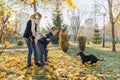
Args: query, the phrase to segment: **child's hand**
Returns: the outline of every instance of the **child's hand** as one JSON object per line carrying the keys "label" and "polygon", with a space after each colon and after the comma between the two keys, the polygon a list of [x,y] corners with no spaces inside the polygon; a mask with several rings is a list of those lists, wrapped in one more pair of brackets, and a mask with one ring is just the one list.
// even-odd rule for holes
{"label": "child's hand", "polygon": [[49,48],[46,48],[46,50],[49,50]]}
{"label": "child's hand", "polygon": [[37,45],[38,40],[36,39],[34,39],[34,40]]}
{"label": "child's hand", "polygon": [[50,38],[46,38],[47,41],[50,41]]}

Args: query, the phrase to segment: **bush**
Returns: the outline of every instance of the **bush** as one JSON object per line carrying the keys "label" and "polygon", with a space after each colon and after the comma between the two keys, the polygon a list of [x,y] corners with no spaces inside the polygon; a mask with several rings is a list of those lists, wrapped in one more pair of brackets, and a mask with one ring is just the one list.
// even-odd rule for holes
{"label": "bush", "polygon": [[95,44],[101,44],[102,40],[101,41],[102,38],[101,37],[100,30],[98,29],[94,29],[94,33],[92,42]]}
{"label": "bush", "polygon": [[17,40],[17,45],[21,46],[24,45],[24,41],[22,39],[18,39],[20,40]]}
{"label": "bush", "polygon": [[59,38],[59,45],[63,51],[63,52],[67,52],[67,51],[69,47],[69,39],[70,39],[66,32],[61,30],[60,29]]}
{"label": "bush", "polygon": [[86,42],[87,38],[84,36],[79,36],[78,39],[78,44],[81,51],[84,51],[86,46]]}
{"label": "bush", "polygon": [[89,46],[90,43],[90,39],[87,39],[86,42]]}

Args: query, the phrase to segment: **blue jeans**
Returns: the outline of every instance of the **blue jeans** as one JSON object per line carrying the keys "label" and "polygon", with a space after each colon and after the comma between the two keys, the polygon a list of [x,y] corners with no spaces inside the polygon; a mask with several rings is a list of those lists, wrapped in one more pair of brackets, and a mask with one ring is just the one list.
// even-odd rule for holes
{"label": "blue jeans", "polygon": [[46,50],[46,45],[42,43],[41,44],[38,40],[38,44],[40,51],[40,59],[41,63],[45,61],[47,61],[48,50]]}
{"label": "blue jeans", "polygon": [[37,63],[38,63],[38,59],[36,46],[35,42],[30,40],[26,40],[26,42],[28,49],[28,60],[27,61],[28,65],[31,65],[31,60],[33,50],[34,52],[34,62]]}

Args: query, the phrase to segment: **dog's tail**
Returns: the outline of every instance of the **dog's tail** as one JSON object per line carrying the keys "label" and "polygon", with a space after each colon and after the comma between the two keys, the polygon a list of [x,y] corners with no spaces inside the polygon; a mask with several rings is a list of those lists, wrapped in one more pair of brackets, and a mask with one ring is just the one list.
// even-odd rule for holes
{"label": "dog's tail", "polygon": [[98,59],[98,61],[104,61],[104,59]]}

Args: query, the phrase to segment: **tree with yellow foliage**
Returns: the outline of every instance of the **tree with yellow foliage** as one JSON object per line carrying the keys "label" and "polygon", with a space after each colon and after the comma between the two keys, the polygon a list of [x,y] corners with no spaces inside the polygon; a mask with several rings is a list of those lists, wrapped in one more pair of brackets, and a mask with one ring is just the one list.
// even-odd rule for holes
{"label": "tree with yellow foliage", "polygon": [[11,44],[7,41],[5,41],[3,47],[0,51],[0,55],[3,53],[4,49],[5,49]]}
{"label": "tree with yellow foliage", "polygon": [[[19,0],[25,3],[26,4],[32,5],[30,6],[33,7],[35,13],[36,11],[37,13],[37,7],[38,3],[41,3],[42,1],[43,6],[46,6],[48,4],[52,4],[50,5],[56,6],[57,4],[56,3],[58,0]],[[59,0],[61,2],[66,2],[67,5],[73,9],[76,9],[76,5],[74,4],[73,0]]]}
{"label": "tree with yellow foliage", "polygon": [[9,18],[11,17],[13,9],[12,11],[12,9],[9,5],[8,7],[3,0],[0,0],[0,43],[3,43],[4,44],[0,52],[0,55],[2,53],[5,48],[9,45],[10,36],[17,33],[17,30],[16,32],[18,25],[18,23],[13,24],[12,22],[9,22]]}

